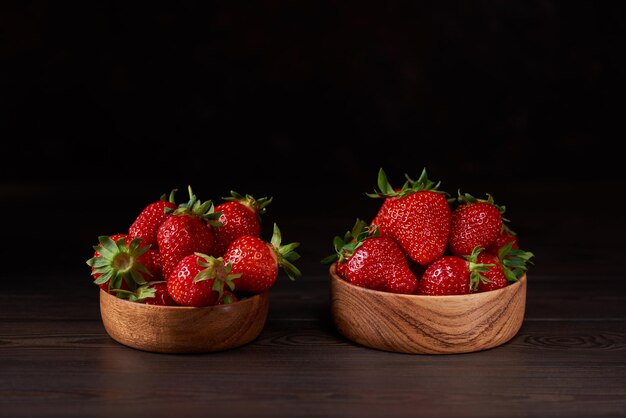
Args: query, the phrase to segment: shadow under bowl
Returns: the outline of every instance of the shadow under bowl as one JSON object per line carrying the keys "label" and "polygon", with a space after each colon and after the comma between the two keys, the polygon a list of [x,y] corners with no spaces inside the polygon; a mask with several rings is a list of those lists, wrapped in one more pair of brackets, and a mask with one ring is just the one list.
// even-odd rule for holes
{"label": "shadow under bowl", "polygon": [[361,345],[376,349],[393,352],[421,354],[446,354],[474,352],[489,349],[503,344],[515,336],[521,327],[525,312],[527,279],[525,274],[518,281],[500,289],[465,295],[437,296],[396,294],[368,289],[351,284],[337,275],[335,263],[329,268],[331,309],[334,325],[348,339]]}

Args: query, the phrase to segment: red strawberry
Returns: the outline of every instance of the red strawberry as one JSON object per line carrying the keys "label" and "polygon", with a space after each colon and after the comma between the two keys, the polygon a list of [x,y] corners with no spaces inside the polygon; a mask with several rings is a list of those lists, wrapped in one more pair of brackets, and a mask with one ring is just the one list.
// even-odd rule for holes
{"label": "red strawberry", "polygon": [[151,274],[141,260],[149,250],[151,246],[143,246],[139,238],[130,239],[127,234],[118,234],[110,236],[99,236],[99,245],[93,246],[95,255],[86,262],[92,269],[92,275],[94,282],[102,289],[108,291],[115,289],[127,289],[134,290],[139,285],[145,284],[147,280],[151,278]]}
{"label": "red strawberry", "polygon": [[426,170],[424,169],[419,179],[415,181],[408,179],[400,190],[395,190],[389,183],[384,172],[381,168],[378,177],[378,186],[381,191],[367,195],[371,197],[385,198],[377,214],[370,224],[378,226],[381,236],[388,236],[396,240],[402,248],[412,260],[422,265],[426,265],[443,255],[447,245],[450,230],[451,210],[444,192],[438,191],[439,183],[435,184],[427,178]]}
{"label": "red strawberry", "polygon": [[167,283],[167,289],[173,300],[180,305],[198,307],[215,305],[219,301],[223,294],[225,283],[232,291],[234,288],[233,279],[235,279],[240,275],[234,274],[230,274],[231,269],[231,265],[225,265],[222,258],[216,258],[200,253],[195,253],[185,257],[180,261],[172,272]]}
{"label": "red strawberry", "polygon": [[338,275],[347,281],[355,285],[371,289],[396,293],[412,294],[418,289],[418,280],[411,270],[406,257],[400,246],[389,236],[379,236],[376,227],[367,227],[363,221],[357,219],[352,231],[348,231],[343,238],[336,236],[333,242],[336,253],[321,261],[325,264],[336,262],[336,270]]}
{"label": "red strawberry", "polygon": [[296,242],[281,246],[281,233],[275,223],[273,235],[269,243],[256,236],[241,236],[231,243],[224,256],[224,263],[232,263],[232,272],[242,274],[237,281],[237,290],[242,291],[260,293],[272,287],[277,279],[279,267],[283,268],[291,281],[302,274],[292,263],[300,257],[294,250],[300,245]]}
{"label": "red strawberry", "polygon": [[494,204],[493,197],[487,194],[488,200],[478,199],[468,194],[462,195],[459,192],[458,202],[460,203],[452,213],[452,218],[449,242],[449,247],[452,254],[461,257],[471,254],[475,247],[487,248],[492,245],[498,236],[501,230],[503,222],[502,215],[506,208]]}
{"label": "red strawberry", "polygon": [[146,268],[150,273],[150,277],[146,277],[146,281],[159,281],[163,279],[161,258],[159,252],[151,249],[150,249],[140,257],[139,260]]}
{"label": "red strawberry", "polygon": [[484,264],[489,264],[493,265],[481,274],[487,280],[479,280],[477,287],[477,292],[483,292],[497,289],[508,286],[508,281],[505,274],[504,269],[497,255],[489,252],[483,251],[478,254],[477,261]]}
{"label": "red strawberry", "polygon": [[429,265],[422,265],[418,263],[407,257],[407,261],[410,269],[415,276],[417,278],[421,277],[428,266]]}
{"label": "red strawberry", "polygon": [[214,238],[212,226],[220,224],[215,220],[219,217],[219,213],[214,213],[214,207],[210,200],[203,203],[198,200],[189,186],[190,199],[188,203],[181,204],[176,210],[172,212],[172,216],[165,220],[158,229],[157,238],[160,253],[163,272],[163,277],[167,280],[178,263],[183,258],[196,252],[207,254],[211,254],[213,250]]}
{"label": "red strawberry", "polygon": [[150,296],[151,291],[147,296],[145,292],[141,294],[138,301],[143,301],[143,303],[151,305],[168,306],[172,306],[176,304],[170,295],[167,288],[167,282],[163,281],[157,282],[149,282],[146,286],[147,290],[153,290],[154,294]]}
{"label": "red strawberry", "polygon": [[131,301],[135,302],[144,303],[149,305],[170,306],[176,305],[176,304],[169,294],[167,288],[167,283],[164,281],[153,281],[139,287],[133,292],[121,289],[115,289],[111,291],[119,297],[126,298]]}
{"label": "red strawberry", "polygon": [[177,206],[174,201],[174,195],[177,190],[175,189],[171,191],[168,199],[165,194],[158,201],[150,203],[140,213],[131,225],[129,229],[129,236],[136,238],[142,238],[143,245],[151,245],[153,250],[158,250],[157,235],[158,229],[165,220],[171,216],[171,211],[175,210]]}
{"label": "red strawberry", "polygon": [[455,295],[468,294],[475,291],[481,279],[481,275],[486,271],[488,267],[493,267],[493,264],[481,264],[477,262],[477,256],[482,249],[477,247],[470,256],[463,258],[456,256],[444,256],[436,260],[428,266],[420,281],[419,293],[425,295]]}
{"label": "red strawberry", "polygon": [[533,253],[524,251],[513,247],[515,242],[509,241],[495,254],[488,251],[479,252],[477,259],[478,263],[494,265],[481,273],[482,277],[477,287],[478,292],[493,290],[507,286],[509,283],[517,281],[527,270],[527,264],[533,264],[530,260],[534,255]]}
{"label": "red strawberry", "polygon": [[231,197],[222,198],[227,201],[215,207],[215,211],[221,213],[219,220],[221,226],[214,228],[215,242],[213,252],[213,256],[223,256],[229,246],[235,239],[245,235],[255,236],[259,237],[261,233],[261,215],[265,213],[267,205],[271,204],[272,198],[263,197],[258,200],[249,195],[243,196],[231,190]]}
{"label": "red strawberry", "polygon": [[516,233],[510,229],[507,225],[503,223],[503,225],[498,235],[495,240],[487,249],[489,251],[495,254],[506,244],[509,242],[512,242],[512,249],[519,249],[519,242]]}

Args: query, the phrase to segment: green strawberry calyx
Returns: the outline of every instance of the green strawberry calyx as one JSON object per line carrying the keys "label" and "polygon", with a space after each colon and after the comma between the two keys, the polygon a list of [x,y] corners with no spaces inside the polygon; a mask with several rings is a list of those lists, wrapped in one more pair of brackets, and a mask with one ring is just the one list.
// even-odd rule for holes
{"label": "green strawberry calyx", "polygon": [[[509,236],[516,237],[517,235],[517,233],[510,228],[505,222],[503,222],[502,225],[500,232]],[[510,222],[509,221],[509,220],[504,218],[503,217],[503,221]]]}
{"label": "green strawberry calyx", "polygon": [[500,248],[497,255],[503,267],[505,276],[509,282],[514,282],[524,275],[528,269],[528,264],[534,264],[531,260],[534,256],[534,253],[518,249],[512,248],[514,242],[508,242]]}
{"label": "green strawberry calyx", "polygon": [[234,300],[231,294],[227,294],[225,293],[221,299],[218,299],[224,304],[230,304],[234,303]]}
{"label": "green strawberry calyx", "polygon": [[191,186],[188,185],[189,201],[185,203],[181,203],[176,209],[165,208],[165,213],[170,213],[175,216],[194,216],[199,218],[210,225],[217,227],[222,226],[222,222],[218,222],[222,212],[215,212],[215,208],[213,203],[210,199],[202,203],[193,192]]}
{"label": "green strawberry calyx", "polygon": [[141,246],[141,238],[133,238],[127,247],[126,242],[126,238],[121,238],[116,242],[108,236],[98,236],[99,245],[93,246],[94,250],[100,255],[88,259],[86,264],[93,268],[93,273],[97,273],[101,275],[93,282],[97,285],[109,282],[108,290],[119,289],[125,281],[130,290],[135,290],[137,286],[147,284],[143,274],[151,275],[145,265],[137,260],[149,249],[151,245]]}
{"label": "green strawberry calyx", "polygon": [[468,263],[468,268],[470,272],[470,293],[476,291],[480,282],[485,283],[490,283],[491,281],[486,277],[482,274],[488,271],[490,267],[494,267],[496,264],[478,263],[477,261],[478,255],[485,249],[477,245],[473,250],[471,254],[466,256]]}
{"label": "green strawberry calyx", "polygon": [[378,198],[403,197],[417,192],[426,191],[430,191],[440,193],[444,195],[448,195],[448,193],[444,191],[438,190],[441,182],[434,183],[434,182],[428,179],[426,168],[422,170],[420,177],[416,180],[411,179],[407,174],[405,174],[406,180],[402,187],[399,189],[394,188],[389,182],[384,170],[380,167],[378,175],[377,184],[379,190],[372,193],[366,193],[367,197]]}
{"label": "green strawberry calyx", "polygon": [[224,264],[224,261],[222,257],[217,258],[198,252],[193,253],[199,258],[197,262],[199,266],[204,268],[194,277],[193,282],[196,283],[206,280],[213,279],[212,290],[219,294],[218,300],[222,298],[225,284],[229,288],[231,292],[235,290],[235,283],[232,281],[242,276],[242,273],[231,274],[232,267],[232,263]]}
{"label": "green strawberry calyx", "polygon": [[[496,204],[494,200],[493,196],[486,192],[487,199],[481,199],[474,196],[468,193],[462,194],[460,190],[458,190],[458,195],[456,199],[459,204],[472,204],[481,202],[490,204],[494,206],[499,210],[502,215],[506,212],[506,206]],[[504,217],[503,220],[508,221]]]}
{"label": "green strawberry calyx", "polygon": [[169,196],[166,194],[161,195],[160,200],[175,204],[175,195],[178,190],[179,189],[172,189],[169,195]]}
{"label": "green strawberry calyx", "polygon": [[244,205],[250,209],[256,214],[260,222],[261,218],[261,215],[265,215],[267,206],[273,201],[273,197],[263,197],[256,200],[252,195],[246,194],[245,196],[240,194],[235,191],[231,190],[230,192],[231,196],[222,198],[223,200],[228,201],[237,202]]}
{"label": "green strawberry calyx", "polygon": [[156,290],[153,286],[160,283],[166,283],[166,281],[152,281],[140,286],[134,291],[130,291],[122,289],[111,289],[110,292],[115,293],[118,297],[127,299],[133,302],[138,302],[140,303],[148,299],[152,298],[156,296]]}
{"label": "green strawberry calyx", "polygon": [[283,245],[281,232],[276,223],[274,223],[273,230],[273,234],[269,244],[276,256],[278,265],[284,270],[288,277],[292,281],[301,276],[301,272],[293,263],[300,258],[300,255],[294,251],[300,244],[299,242],[295,242]]}
{"label": "green strawberry calyx", "polygon": [[333,244],[335,253],[321,260],[321,264],[331,264],[334,262],[345,263],[356,251],[363,244],[366,239],[379,236],[379,231],[376,225],[369,226],[362,220],[357,218],[355,223],[351,230],[346,232],[343,237],[337,236],[333,239]]}

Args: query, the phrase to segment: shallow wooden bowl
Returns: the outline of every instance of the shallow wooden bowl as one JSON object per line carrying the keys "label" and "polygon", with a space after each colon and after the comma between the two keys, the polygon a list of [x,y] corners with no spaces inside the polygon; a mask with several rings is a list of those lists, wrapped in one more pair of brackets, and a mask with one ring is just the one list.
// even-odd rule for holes
{"label": "shallow wooden bowl", "polygon": [[508,341],[517,334],[523,322],[525,310],[527,279],[525,275],[518,281],[502,289],[468,295],[442,296],[404,295],[372,290],[353,285],[337,276],[334,263],[330,268],[330,284],[331,310],[335,326],[349,340],[371,348],[394,352],[424,354],[445,354],[474,352],[496,347]]}
{"label": "shallow wooden bowl", "polygon": [[100,308],[102,320],[107,333],[115,340],[124,345],[145,351],[165,353],[192,353],[221,351],[241,346],[254,340],[263,329],[268,313],[269,301],[267,292],[244,299],[232,304],[207,307],[157,306],[127,301],[100,290]]}

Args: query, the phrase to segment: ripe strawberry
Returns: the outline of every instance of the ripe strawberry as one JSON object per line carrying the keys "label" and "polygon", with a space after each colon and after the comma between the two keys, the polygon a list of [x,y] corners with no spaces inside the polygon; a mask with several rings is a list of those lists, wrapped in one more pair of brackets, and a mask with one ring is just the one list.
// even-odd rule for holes
{"label": "ripe strawberry", "polygon": [[449,241],[449,247],[452,254],[461,257],[471,254],[475,247],[487,248],[492,245],[498,236],[501,230],[503,222],[502,214],[506,211],[504,207],[495,205],[492,196],[488,194],[488,200],[478,199],[468,194],[462,195],[459,192],[458,200],[459,204],[453,212],[451,226]]}
{"label": "ripe strawberry", "polygon": [[498,235],[495,240],[487,249],[489,251],[495,254],[506,244],[509,242],[512,242],[512,249],[519,249],[519,242],[516,233],[509,228],[504,222],[503,225]]}
{"label": "ripe strawberry", "polygon": [[115,289],[136,289],[137,285],[144,285],[152,275],[141,260],[149,250],[151,246],[142,246],[140,238],[131,239],[125,234],[116,234],[111,236],[99,236],[99,245],[93,246],[94,254],[86,263],[91,267],[93,280],[101,289],[108,291]]}
{"label": "ripe strawberry", "polygon": [[343,238],[337,236],[334,240],[335,253],[321,261],[325,264],[336,262],[336,270],[338,275],[354,285],[376,290],[398,293],[410,294],[415,292],[418,287],[418,280],[411,270],[406,257],[402,249],[390,236],[380,236],[376,226],[367,227],[364,221],[357,219],[352,231],[348,231]]}
{"label": "ripe strawberry", "polygon": [[129,229],[129,235],[134,238],[142,238],[143,245],[150,245],[153,250],[158,250],[157,235],[158,229],[165,220],[171,216],[171,211],[176,209],[176,205],[174,199],[174,195],[177,190],[175,189],[171,191],[168,199],[165,194],[161,196],[160,200],[151,203],[143,209],[131,225]]}
{"label": "ripe strawberry", "polygon": [[481,274],[487,280],[479,280],[477,287],[477,292],[483,292],[497,289],[508,286],[508,281],[505,274],[504,269],[497,255],[487,251],[483,251],[478,254],[477,261],[484,264],[489,264],[493,265]]}
{"label": "ripe strawberry", "polygon": [[232,280],[238,278],[239,274],[231,274],[231,265],[225,265],[222,258],[216,258],[200,253],[195,253],[186,256],[180,261],[172,272],[167,283],[167,289],[173,300],[178,304],[186,306],[193,306],[198,307],[215,305],[222,297],[225,283],[231,291],[235,288]]}
{"label": "ripe strawberry", "polygon": [[493,290],[507,286],[509,283],[517,281],[527,270],[527,264],[533,264],[530,260],[534,255],[533,253],[524,251],[513,247],[515,243],[509,240],[496,254],[489,251],[483,251],[479,253],[477,259],[478,263],[486,264],[491,264],[494,266],[488,268],[485,272],[481,273],[482,277],[477,287],[478,292]]}
{"label": "ripe strawberry", "polygon": [[172,306],[176,304],[169,294],[167,288],[167,282],[163,281],[153,281],[140,286],[133,292],[122,289],[113,289],[111,293],[115,293],[118,297],[125,298],[131,301],[152,305],[167,306]]}
{"label": "ripe strawberry", "polygon": [[490,267],[494,264],[482,264],[477,262],[477,258],[482,248],[476,247],[470,255],[464,258],[456,256],[444,256],[436,260],[428,266],[420,281],[419,293],[423,295],[455,295],[468,294],[476,291],[479,282],[485,278],[481,275]]}
{"label": "ripe strawberry", "polygon": [[150,277],[146,277],[146,281],[159,281],[163,279],[161,258],[159,252],[155,250],[149,249],[138,259],[146,268],[150,273]]}
{"label": "ripe strawberry", "polygon": [[271,204],[272,198],[263,197],[257,200],[250,195],[243,196],[231,190],[231,197],[222,198],[227,201],[215,207],[215,211],[221,213],[219,220],[221,226],[214,228],[215,242],[213,251],[213,255],[217,257],[223,256],[230,244],[237,238],[241,236],[248,235],[260,237],[261,231],[261,215],[265,213],[267,205]]}
{"label": "ripe strawberry", "polygon": [[296,242],[281,246],[282,237],[279,228],[274,223],[273,235],[269,243],[258,237],[248,235],[237,238],[230,244],[224,256],[224,262],[232,264],[232,272],[242,275],[237,281],[237,290],[242,291],[260,293],[272,287],[277,279],[279,267],[283,268],[291,281],[302,274],[292,263],[300,257],[294,250],[300,245]]}
{"label": "ripe strawberry", "polygon": [[156,282],[151,282],[141,287],[143,288],[145,286],[146,290],[141,292],[138,298],[138,301],[149,305],[170,306],[176,305],[176,304],[170,295],[167,288],[167,282],[163,281]]}
{"label": "ripe strawberry", "polygon": [[212,227],[220,224],[216,220],[221,214],[215,213],[212,201],[200,202],[189,187],[190,201],[182,204],[173,212],[171,216],[162,223],[158,230],[157,237],[163,272],[163,276],[167,281],[178,263],[183,258],[196,252],[211,254],[213,250],[214,238]]}
{"label": "ripe strawberry", "polygon": [[443,255],[446,248],[450,231],[451,211],[444,192],[437,190],[440,183],[435,184],[427,178],[426,170],[424,169],[419,179],[415,181],[408,178],[400,190],[395,190],[389,183],[384,172],[381,168],[378,177],[378,186],[381,191],[366,195],[376,198],[386,198],[371,224],[377,225],[381,236],[388,236],[396,240],[402,248],[412,260],[422,265],[426,265]]}

